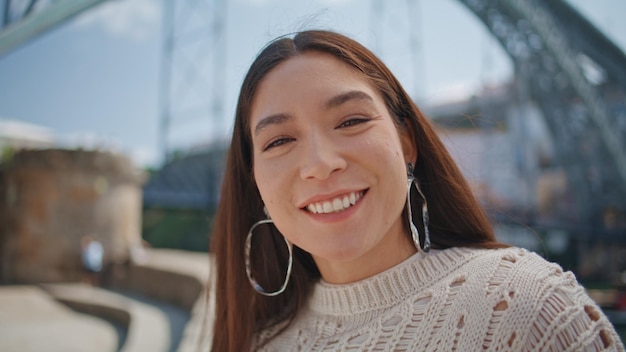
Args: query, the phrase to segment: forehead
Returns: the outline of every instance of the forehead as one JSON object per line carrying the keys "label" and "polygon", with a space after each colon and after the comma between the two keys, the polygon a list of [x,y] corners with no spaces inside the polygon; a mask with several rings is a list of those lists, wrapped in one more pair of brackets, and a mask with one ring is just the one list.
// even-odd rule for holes
{"label": "forehead", "polygon": [[348,91],[357,90],[362,91],[371,96],[378,102],[383,103],[382,98],[377,90],[363,73],[331,55],[320,52],[313,51],[300,54],[286,60],[270,71],[259,84],[252,102],[251,111],[251,124],[264,116],[279,113],[287,113],[282,109],[312,107],[316,105],[322,105],[328,98]]}
{"label": "forehead", "polygon": [[332,77],[339,79],[347,80],[347,79],[367,82],[367,78],[360,71],[341,60],[330,54],[318,51],[307,51],[285,60],[270,71],[264,78],[261,83],[259,88],[278,83],[288,83],[299,78],[308,78],[309,85],[316,82],[310,79],[318,78],[329,75],[328,79]]}

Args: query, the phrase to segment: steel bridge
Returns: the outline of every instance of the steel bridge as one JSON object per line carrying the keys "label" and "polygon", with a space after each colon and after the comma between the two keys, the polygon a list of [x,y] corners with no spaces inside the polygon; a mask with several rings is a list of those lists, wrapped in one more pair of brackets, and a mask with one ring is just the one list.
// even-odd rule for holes
{"label": "steel bridge", "polygon": [[[601,230],[597,233],[609,233],[616,222],[606,223],[607,211],[617,218],[617,235],[622,238],[626,230],[626,58],[623,51],[564,0],[458,0],[485,25],[506,51],[514,64],[520,95],[538,105],[549,128],[557,154],[557,159],[567,176],[568,190],[574,202],[574,222],[568,225]],[[0,55],[24,43],[34,36],[103,1],[99,0],[63,0],[59,1],[5,0],[0,30]],[[171,86],[164,86],[162,97],[162,116],[163,136],[167,136],[168,130],[176,118],[173,106]],[[225,12],[226,0],[176,0],[176,6],[196,7],[200,1],[219,14]],[[206,36],[214,43],[219,42],[214,38],[225,36],[222,16],[208,16],[208,21],[214,22],[215,33]],[[164,56],[169,63],[176,50],[169,40],[174,37],[175,27],[170,26],[165,33]],[[219,87],[224,86],[214,78],[223,77],[219,65],[214,65],[213,84]],[[175,73],[176,67],[164,67],[165,85]]]}
{"label": "steel bridge", "polygon": [[[604,222],[607,212],[617,212],[622,222],[626,211],[626,57],[620,49],[565,1],[509,0],[460,0],[469,10],[477,16],[497,39],[514,62],[516,80],[520,82],[522,92],[539,106],[550,131],[560,165],[567,172],[568,190],[576,204],[574,226],[588,227],[602,231],[612,226]],[[621,227],[622,234],[626,229]]]}

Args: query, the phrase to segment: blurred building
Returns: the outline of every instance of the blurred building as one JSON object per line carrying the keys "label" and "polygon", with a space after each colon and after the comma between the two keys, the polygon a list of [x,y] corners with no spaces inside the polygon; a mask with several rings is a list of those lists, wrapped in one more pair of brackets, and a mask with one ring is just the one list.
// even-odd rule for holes
{"label": "blurred building", "polygon": [[49,128],[16,120],[0,119],[0,150],[4,150],[11,149],[11,150],[41,148],[50,147],[55,144],[55,137],[53,131]]}
{"label": "blurred building", "polygon": [[484,89],[480,94],[424,107],[425,113],[433,120],[444,143],[474,189],[481,202],[490,210],[504,210],[509,213],[527,217],[549,198],[545,196],[551,189],[538,195],[537,188],[554,164],[551,140],[539,109],[530,103],[520,103],[515,97],[514,85],[510,82],[501,85]]}
{"label": "blurred building", "polygon": [[519,92],[516,81],[497,86],[485,88],[480,94],[424,107],[425,113],[433,120],[444,143],[470,183],[494,224],[497,236],[502,241],[534,250],[547,255],[578,274],[582,280],[626,282],[619,274],[626,271],[626,262],[622,259],[624,236],[626,232],[626,224],[622,211],[609,203],[603,204],[603,216],[592,223],[577,217],[579,205],[573,193],[578,191],[576,182],[568,177],[555,150],[554,142],[541,110],[530,101],[518,98]]}
{"label": "blurred building", "polygon": [[131,249],[141,245],[141,185],[144,177],[125,156],[109,151],[59,148],[53,130],[44,127],[12,120],[0,120],[0,148],[2,155],[0,162],[0,283],[28,283],[77,281],[81,279],[81,239],[88,236],[103,244],[105,263],[122,263],[129,259]]}
{"label": "blurred building", "polygon": [[143,199],[144,207],[154,208],[192,209],[212,211],[216,209],[219,198],[219,192],[223,174],[227,145],[215,143],[205,145],[197,146],[186,152],[171,156],[158,172],[150,178],[143,188]]}

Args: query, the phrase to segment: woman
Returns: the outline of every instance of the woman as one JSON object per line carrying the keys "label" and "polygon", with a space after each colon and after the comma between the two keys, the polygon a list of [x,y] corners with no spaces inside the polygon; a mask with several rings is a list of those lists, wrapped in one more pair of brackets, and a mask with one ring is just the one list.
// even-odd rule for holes
{"label": "woman", "polygon": [[497,243],[488,221],[464,179],[431,126],[384,64],[363,46],[339,34],[325,31],[307,31],[272,41],[255,60],[242,84],[212,244],[217,266],[215,319],[213,351],[430,350],[624,350],[612,326],[571,274],[529,252]]}

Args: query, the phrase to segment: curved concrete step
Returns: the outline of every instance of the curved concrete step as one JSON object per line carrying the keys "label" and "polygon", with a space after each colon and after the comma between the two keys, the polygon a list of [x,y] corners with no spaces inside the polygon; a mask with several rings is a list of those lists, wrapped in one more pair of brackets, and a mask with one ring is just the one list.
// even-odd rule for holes
{"label": "curved concrete step", "polygon": [[77,351],[110,352],[118,350],[118,335],[112,325],[96,317],[78,313],[59,303],[39,287],[22,285],[0,286],[0,351],[7,352],[30,352],[43,351],[60,352]]}
{"label": "curved concrete step", "polygon": [[168,318],[158,309],[149,305],[106,290],[81,284],[67,283],[69,284],[46,284],[42,286],[52,297],[79,311],[112,320],[127,327],[127,336],[120,350],[124,352],[169,351],[171,340]]}

